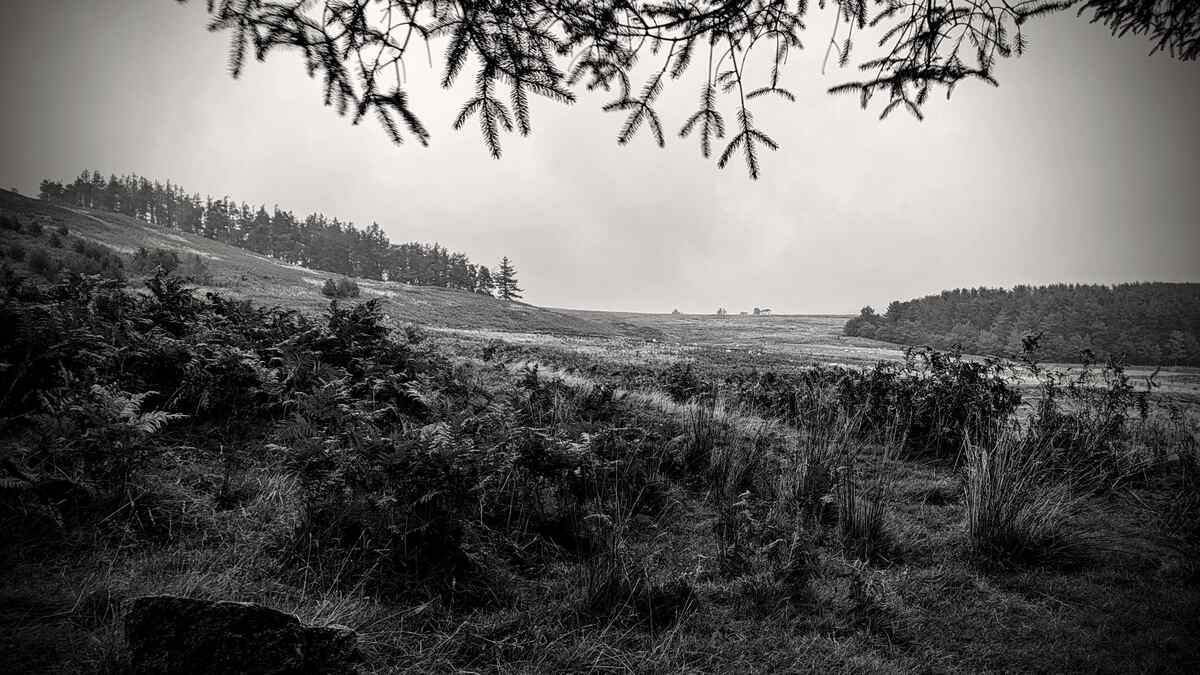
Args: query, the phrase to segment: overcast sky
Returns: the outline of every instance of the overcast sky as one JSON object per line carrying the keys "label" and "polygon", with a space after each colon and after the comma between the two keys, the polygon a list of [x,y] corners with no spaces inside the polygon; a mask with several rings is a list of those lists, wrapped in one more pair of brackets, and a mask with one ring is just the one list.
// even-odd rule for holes
{"label": "overcast sky", "polygon": [[[0,127],[0,183],[32,195],[43,177],[72,178],[84,167],[172,180],[190,190],[304,213],[319,211],[364,225],[377,220],[393,241],[438,241],[487,265],[506,255],[515,260],[530,303],[548,306],[638,311],[734,312],[758,305],[793,313],[848,313],[953,287],[1053,282],[1200,281],[1200,63],[1175,62],[1138,38],[1114,39],[1104,29],[1066,15],[1030,23],[1031,51],[1000,63],[998,89],[975,83],[958,87],[951,102],[935,96],[921,123],[898,111],[885,121],[859,109],[856,97],[829,97],[824,89],[854,75],[852,71],[820,70],[828,16],[810,19],[805,52],[791,59],[786,74],[797,103],[767,102],[756,109],[757,120],[783,147],[764,157],[762,180],[752,182],[736,161],[723,171],[701,157],[694,139],[670,138],[662,151],[645,136],[626,148],[614,143],[621,118],[600,111],[605,95],[585,93],[574,107],[535,103],[531,138],[505,137],[503,160],[490,160],[473,124],[457,133],[449,126],[467,91],[440,92],[423,56],[408,63],[413,107],[433,133],[432,147],[392,146],[373,122],[354,127],[321,104],[319,83],[307,78],[296,55],[280,51],[233,81],[227,70],[228,35],[207,33],[202,0],[181,6],[170,0],[8,0],[0,59],[3,123]],[[662,111],[672,137],[694,105],[698,72],[675,85]]]}

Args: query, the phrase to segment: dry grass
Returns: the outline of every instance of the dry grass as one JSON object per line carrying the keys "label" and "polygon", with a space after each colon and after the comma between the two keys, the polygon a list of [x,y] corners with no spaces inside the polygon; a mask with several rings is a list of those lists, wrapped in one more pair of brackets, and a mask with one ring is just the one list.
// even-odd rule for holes
{"label": "dry grass", "polygon": [[1071,528],[1071,519],[1081,504],[1068,485],[1055,478],[1048,470],[1045,448],[1027,441],[1015,433],[1003,433],[992,446],[969,443],[966,449],[965,478],[965,499],[967,510],[967,529],[971,551],[982,561],[989,564],[1006,565],[1070,561],[1075,559],[1080,542]]}

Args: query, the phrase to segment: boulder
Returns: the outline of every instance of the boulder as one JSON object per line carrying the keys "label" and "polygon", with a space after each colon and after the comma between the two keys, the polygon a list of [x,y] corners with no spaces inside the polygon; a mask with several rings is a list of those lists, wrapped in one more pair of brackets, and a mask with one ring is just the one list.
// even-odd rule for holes
{"label": "boulder", "polygon": [[293,615],[253,603],[201,600],[172,596],[146,596],[130,600],[125,619],[125,634],[130,653],[131,671],[138,674],[214,675],[218,673],[232,675],[354,675],[362,658],[357,646],[357,633],[343,626],[316,627],[303,624]]}

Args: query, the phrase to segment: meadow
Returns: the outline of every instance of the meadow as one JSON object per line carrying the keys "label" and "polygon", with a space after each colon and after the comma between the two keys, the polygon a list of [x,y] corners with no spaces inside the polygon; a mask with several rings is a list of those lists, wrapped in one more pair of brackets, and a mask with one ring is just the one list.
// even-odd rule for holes
{"label": "meadow", "polygon": [[[1195,370],[1144,371],[995,361],[839,336],[844,317],[644,315],[545,309],[452,291],[359,280],[360,298],[332,303],[319,293],[325,275],[107,214],[62,209],[5,193],[0,208],[5,271],[1,305],[0,522],[8,534],[0,552],[0,667],[7,672],[125,672],[130,666],[122,632],[126,600],[155,593],[262,602],[318,624],[344,624],[359,633],[367,672],[1193,672],[1200,664],[1200,420]],[[127,257],[148,246],[204,257],[204,284],[157,272],[71,275],[103,257],[79,241],[100,244]]]}

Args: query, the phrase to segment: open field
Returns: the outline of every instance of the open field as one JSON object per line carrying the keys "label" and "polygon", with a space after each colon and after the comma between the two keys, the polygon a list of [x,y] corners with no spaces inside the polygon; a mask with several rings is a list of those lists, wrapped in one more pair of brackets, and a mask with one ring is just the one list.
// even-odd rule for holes
{"label": "open field", "polygon": [[895,345],[868,339],[842,336],[842,328],[849,316],[837,315],[773,315],[769,316],[731,315],[721,316],[709,315],[642,314],[577,310],[556,310],[597,321],[617,322],[663,333],[663,340],[686,346],[739,352],[787,360],[798,359],[830,364],[869,365],[881,360],[898,360],[903,358],[902,352]]}

